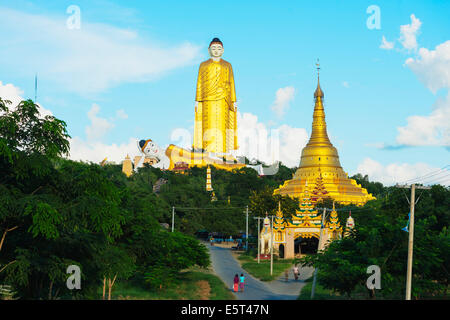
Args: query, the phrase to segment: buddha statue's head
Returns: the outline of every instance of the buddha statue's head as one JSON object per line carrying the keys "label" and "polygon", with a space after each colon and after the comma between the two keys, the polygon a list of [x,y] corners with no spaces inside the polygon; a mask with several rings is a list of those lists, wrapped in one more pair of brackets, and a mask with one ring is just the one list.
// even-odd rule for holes
{"label": "buddha statue's head", "polygon": [[214,38],[211,42],[209,46],[209,53],[211,57],[215,60],[217,60],[221,58],[223,54],[224,51],[223,44],[218,38]]}

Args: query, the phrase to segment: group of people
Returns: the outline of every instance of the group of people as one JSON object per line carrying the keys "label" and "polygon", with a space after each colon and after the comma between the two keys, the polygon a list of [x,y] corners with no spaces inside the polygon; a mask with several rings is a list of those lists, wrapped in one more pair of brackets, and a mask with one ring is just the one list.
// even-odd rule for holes
{"label": "group of people", "polygon": [[241,276],[239,278],[238,274],[235,274],[234,281],[233,290],[234,292],[238,292],[239,291],[244,292],[245,278],[243,274],[241,272]]}
{"label": "group of people", "polygon": [[[236,292],[244,292],[245,278],[243,274],[241,272],[241,275],[235,274],[233,287],[233,291]],[[299,278],[299,269],[297,265],[294,265],[293,269],[292,269],[296,282]],[[288,270],[286,270],[285,273],[285,278],[287,282],[288,280]]]}

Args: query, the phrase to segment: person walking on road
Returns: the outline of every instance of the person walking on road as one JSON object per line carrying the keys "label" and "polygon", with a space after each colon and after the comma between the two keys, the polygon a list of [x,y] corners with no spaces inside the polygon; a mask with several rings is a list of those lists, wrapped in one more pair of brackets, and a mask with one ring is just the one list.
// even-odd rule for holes
{"label": "person walking on road", "polygon": [[241,292],[244,292],[245,278],[243,274],[241,272],[240,280],[239,278],[240,282],[240,286]]}
{"label": "person walking on road", "polygon": [[299,274],[299,270],[296,264],[295,266],[294,264],[293,271],[296,282],[298,280]]}
{"label": "person walking on road", "polygon": [[240,280],[238,274],[236,274],[234,278],[234,283],[233,288],[234,292],[238,292],[239,286],[239,282]]}

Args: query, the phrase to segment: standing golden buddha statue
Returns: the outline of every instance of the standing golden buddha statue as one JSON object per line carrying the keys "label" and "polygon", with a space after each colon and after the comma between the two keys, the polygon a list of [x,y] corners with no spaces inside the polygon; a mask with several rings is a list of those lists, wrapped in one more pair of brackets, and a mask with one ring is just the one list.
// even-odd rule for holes
{"label": "standing golden buddha statue", "polygon": [[229,154],[234,150],[238,149],[237,138],[237,110],[235,88],[233,73],[231,64],[221,58],[224,51],[222,42],[218,38],[214,38],[211,42],[209,46],[210,59],[201,63],[199,70],[197,83],[195,111],[194,138],[193,147],[195,151],[204,151],[220,155]]}

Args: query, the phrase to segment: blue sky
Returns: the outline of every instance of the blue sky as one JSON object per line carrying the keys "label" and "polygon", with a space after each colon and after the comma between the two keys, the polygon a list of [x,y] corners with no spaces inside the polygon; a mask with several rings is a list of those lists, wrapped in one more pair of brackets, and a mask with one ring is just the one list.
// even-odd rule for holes
{"label": "blue sky", "polygon": [[[361,172],[386,183],[405,180],[420,176],[449,164],[450,132],[450,79],[450,19],[450,1],[290,1],[230,1],[222,2],[200,1],[0,1],[0,82],[0,93],[29,98],[34,97],[34,74],[38,73],[39,82],[38,101],[43,108],[67,122],[72,141],[72,158],[98,161],[106,157],[117,162],[127,154],[138,154],[133,140],[150,138],[163,146],[172,143],[182,145],[188,143],[171,139],[174,130],[181,127],[191,132],[193,125],[195,88],[199,62],[208,59],[207,46],[213,37],[219,37],[224,42],[224,58],[233,65],[241,124],[251,128],[280,129],[282,149],[278,158],[295,166],[312,127],[313,93],[317,84],[315,62],[319,57],[321,65],[321,86],[325,94],[325,109],[329,136],[338,150],[343,168],[350,174]],[[66,23],[71,14],[66,12],[70,4],[80,8],[80,29],[68,29]],[[372,15],[366,8],[375,4],[380,10],[380,29],[369,29],[366,22]],[[380,46],[384,35],[388,43],[383,50]]]}

